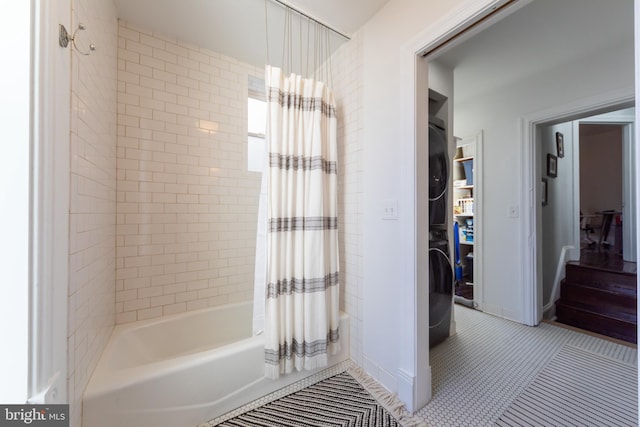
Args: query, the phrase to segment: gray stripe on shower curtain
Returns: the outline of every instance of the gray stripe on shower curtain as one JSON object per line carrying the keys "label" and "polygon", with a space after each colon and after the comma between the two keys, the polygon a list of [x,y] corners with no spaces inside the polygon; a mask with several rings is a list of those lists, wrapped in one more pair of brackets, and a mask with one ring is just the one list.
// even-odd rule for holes
{"label": "gray stripe on shower curtain", "polygon": [[267,298],[276,298],[280,295],[289,295],[293,293],[302,293],[323,292],[333,286],[337,286],[338,284],[339,275],[337,272],[328,275],[323,278],[299,279],[284,279],[276,282],[267,284]]}
{"label": "gray stripe on shower curtain", "polygon": [[338,223],[337,217],[295,217],[293,218],[272,218],[268,220],[268,231],[273,232],[296,231],[325,230],[333,230],[337,229]]}
{"label": "gray stripe on shower curtain", "polygon": [[287,170],[291,169],[295,170],[302,169],[308,170],[317,169],[321,169],[327,173],[333,173],[337,174],[337,162],[333,161],[328,161],[320,156],[310,157],[306,157],[291,155],[285,155],[277,153],[269,153],[270,159],[269,167],[276,167]]}
{"label": "gray stripe on shower curtain", "polygon": [[[320,111],[325,117],[332,118],[336,118],[336,114],[335,103],[333,99],[329,99],[325,97],[321,93],[309,94],[311,93],[303,94],[280,87],[270,86],[267,89],[267,96],[270,103],[276,103],[282,107],[294,111]],[[314,81],[310,79],[302,79],[301,77],[292,74],[289,78],[304,80],[308,82],[322,83]],[[270,84],[267,80],[266,85]]]}

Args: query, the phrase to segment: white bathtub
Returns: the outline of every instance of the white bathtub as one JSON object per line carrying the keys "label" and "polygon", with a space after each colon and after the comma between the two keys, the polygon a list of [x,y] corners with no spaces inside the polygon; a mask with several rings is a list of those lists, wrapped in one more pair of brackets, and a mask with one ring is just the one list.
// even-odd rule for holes
{"label": "white bathtub", "polygon": [[[83,402],[83,427],[123,427],[127,426],[146,427],[193,427],[297,381],[318,371],[297,372],[275,381],[264,378],[264,348],[262,336],[251,336],[252,303],[241,303],[116,327],[84,393]],[[349,317],[342,312],[340,319],[341,351],[330,359],[331,366],[349,358]]]}

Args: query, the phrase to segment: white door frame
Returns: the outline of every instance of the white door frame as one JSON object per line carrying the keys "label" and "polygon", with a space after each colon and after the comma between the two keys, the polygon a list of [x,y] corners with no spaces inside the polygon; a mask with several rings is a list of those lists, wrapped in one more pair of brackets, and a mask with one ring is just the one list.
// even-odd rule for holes
{"label": "white door frame", "polygon": [[[640,140],[640,110],[638,100],[640,100],[640,10],[640,0],[634,0],[634,57],[635,68],[634,73],[636,85],[634,94],[636,108],[635,115],[636,126],[634,126],[634,139],[636,143]],[[637,171],[640,166],[640,150],[635,150],[634,157],[635,161],[634,174],[635,172],[634,189],[636,203],[640,202],[640,173]],[[640,220],[640,210],[636,204],[635,217],[635,224],[638,224]],[[636,232],[635,237],[636,248],[640,248],[640,233]],[[636,262],[640,262],[640,250],[635,252],[637,257]],[[637,307],[637,312],[640,312],[640,300],[638,300]],[[640,371],[637,376],[640,384]],[[637,338],[640,337],[640,329],[637,334]],[[638,399],[640,404],[640,395]],[[638,290],[638,282],[637,284],[637,292]]]}
{"label": "white door frame", "polygon": [[[637,190],[636,185],[637,180],[635,160],[636,156],[636,144],[635,133],[636,124],[627,122],[623,127],[623,213],[623,236],[637,236],[638,225],[635,220],[637,216],[637,207],[638,201],[636,197]],[[625,238],[623,241],[623,260],[632,262],[636,262],[638,254],[638,249],[634,239]],[[633,220],[624,220],[624,218],[633,218]]]}
{"label": "white door frame", "polygon": [[536,153],[536,144],[538,129],[538,125],[553,122],[568,122],[583,117],[626,107],[633,105],[634,101],[634,87],[622,89],[579,100],[565,105],[554,107],[530,114],[522,118],[520,122],[520,129],[522,145],[521,156],[521,169],[522,173],[521,192],[521,202],[523,218],[521,234],[523,261],[523,297],[522,301],[523,323],[532,326],[537,325],[542,319],[543,304],[542,295],[541,277],[537,270],[538,260],[537,251],[540,244],[540,237],[538,231],[538,219],[541,214],[539,187],[537,183],[541,180],[540,169]]}
{"label": "white door frame", "polygon": [[[635,218],[636,214],[635,185],[635,141],[634,137],[635,129],[635,114],[632,114],[628,111],[617,111],[605,115],[585,118],[578,120],[580,124],[599,124],[620,125],[622,128],[622,171],[623,169],[622,182],[623,205],[622,209],[623,229],[623,236],[635,236],[637,231],[637,225],[635,221],[626,219]],[[623,240],[623,259],[626,261],[635,262],[637,255],[637,250],[634,239],[627,238]]]}
{"label": "white door frame", "polygon": [[[403,269],[406,273],[406,282],[411,283],[401,295],[401,324],[406,326],[400,331],[401,351],[398,373],[398,396],[410,412],[416,411],[426,405],[431,398],[431,369],[429,361],[428,292],[428,233],[423,232],[428,229],[428,204],[424,195],[428,193],[428,180],[419,178],[427,176],[428,161],[424,161],[428,139],[426,128],[426,107],[428,99],[428,64],[422,54],[458,34],[505,4],[509,0],[471,0],[460,3],[438,21],[400,48],[400,66],[403,78],[400,87],[405,121],[402,125],[401,141],[408,141],[400,146],[403,165],[413,165],[402,169],[400,174],[402,186],[413,196],[401,199],[400,211],[406,212],[407,220],[402,222],[400,232],[404,243],[402,257],[404,261]],[[493,24],[497,20],[533,0],[519,0],[517,4],[486,20],[472,31],[476,32]]]}

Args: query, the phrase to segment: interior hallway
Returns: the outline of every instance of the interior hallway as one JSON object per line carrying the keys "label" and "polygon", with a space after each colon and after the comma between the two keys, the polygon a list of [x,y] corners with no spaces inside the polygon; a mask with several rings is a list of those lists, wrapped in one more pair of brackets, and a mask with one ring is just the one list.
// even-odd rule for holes
{"label": "interior hallway", "polygon": [[416,414],[425,419],[429,425],[446,426],[484,426],[495,425],[516,399],[524,393],[544,368],[562,352],[568,348],[586,352],[610,361],[609,365],[624,367],[625,375],[632,371],[635,395],[627,397],[636,404],[626,408],[627,415],[637,426],[637,350],[635,346],[622,344],[547,323],[542,323],[537,327],[530,327],[482,313],[456,304],[455,311],[457,334],[432,349],[430,355],[433,383],[433,399]]}

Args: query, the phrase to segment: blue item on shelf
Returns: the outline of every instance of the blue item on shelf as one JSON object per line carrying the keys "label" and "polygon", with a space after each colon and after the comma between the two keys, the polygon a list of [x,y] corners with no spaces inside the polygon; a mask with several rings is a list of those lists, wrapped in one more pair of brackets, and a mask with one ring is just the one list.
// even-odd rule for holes
{"label": "blue item on shelf", "polygon": [[466,160],[462,161],[464,168],[466,180],[466,184],[469,185],[473,185],[473,159],[468,159],[470,160]]}

